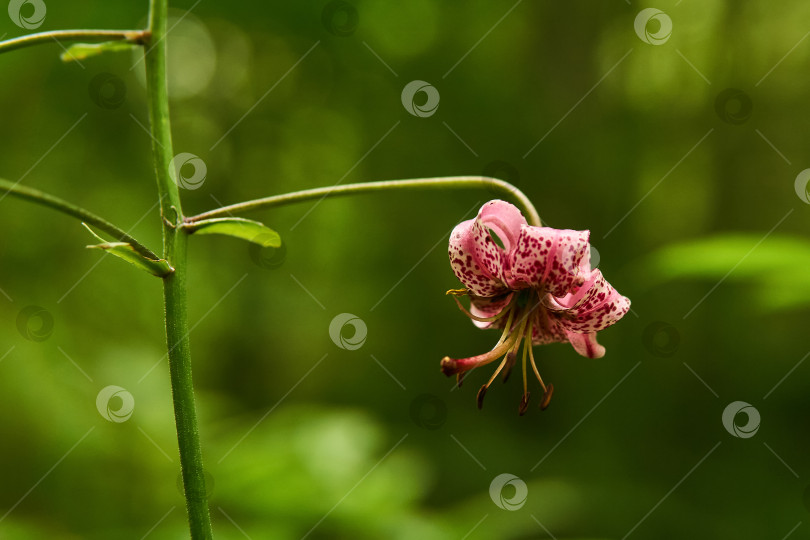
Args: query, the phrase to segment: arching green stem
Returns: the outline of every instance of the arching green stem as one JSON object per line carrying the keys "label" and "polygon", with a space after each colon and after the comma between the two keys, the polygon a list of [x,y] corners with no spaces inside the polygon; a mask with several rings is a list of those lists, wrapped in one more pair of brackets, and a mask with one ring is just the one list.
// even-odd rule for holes
{"label": "arching green stem", "polygon": [[461,189],[487,189],[494,193],[503,195],[514,200],[520,208],[531,225],[540,226],[541,220],[531,201],[517,188],[509,183],[499,179],[477,176],[454,176],[433,178],[398,180],[392,180],[350,184],[310,189],[257,199],[218,208],[186,219],[186,222],[194,222],[199,220],[230,215],[285,205],[308,200],[394,190],[438,190]]}
{"label": "arching green stem", "polygon": [[57,41],[71,41],[94,42],[124,40],[134,43],[143,43],[148,36],[148,30],[108,30],[78,29],[76,30],[64,30],[50,31],[32,34],[6,40],[0,42],[0,53],[44,43],[53,43]]}

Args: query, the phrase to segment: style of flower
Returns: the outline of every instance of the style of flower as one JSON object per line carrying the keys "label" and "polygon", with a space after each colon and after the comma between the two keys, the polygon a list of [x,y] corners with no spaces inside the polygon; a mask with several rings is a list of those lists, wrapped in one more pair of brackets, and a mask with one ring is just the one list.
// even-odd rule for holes
{"label": "style of flower", "polygon": [[[466,372],[501,359],[499,366],[478,392],[477,401],[480,409],[487,390],[500,372],[507,379],[522,346],[523,395],[519,407],[521,416],[527,411],[530,394],[527,385],[527,358],[543,390],[540,407],[545,410],[552,396],[553,385],[543,383],[533,353],[532,346],[556,342],[569,342],[580,355],[590,358],[601,358],[606,349],[596,341],[596,333],[620,320],[630,308],[630,301],[615,290],[605,279],[600,270],[590,268],[589,231],[562,230],[530,225],[515,206],[499,199],[485,203],[476,218],[460,223],[452,232],[449,245],[449,256],[453,271],[466,288],[450,291],[460,308],[480,328],[496,328],[504,330],[493,350],[480,355],[458,359],[446,357],[440,363],[444,374],[457,376],[459,386]],[[470,296],[470,310],[466,309],[456,297]]]}

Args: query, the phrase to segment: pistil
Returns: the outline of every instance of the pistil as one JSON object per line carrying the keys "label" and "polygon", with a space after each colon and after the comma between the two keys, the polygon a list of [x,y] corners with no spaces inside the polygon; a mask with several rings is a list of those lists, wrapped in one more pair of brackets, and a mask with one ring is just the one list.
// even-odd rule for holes
{"label": "pistil", "polygon": [[[523,391],[518,414],[523,415],[527,411],[531,393],[528,388],[528,372],[527,365],[531,364],[532,370],[544,391],[540,406],[544,410],[548,405],[553,392],[553,384],[546,385],[539,373],[533,354],[532,337],[538,310],[544,310],[539,294],[513,294],[506,305],[493,317],[476,317],[460,303],[456,297],[469,294],[466,289],[448,291],[447,295],[452,295],[459,308],[472,319],[481,322],[495,322],[506,318],[502,333],[496,345],[487,353],[462,359],[443,358],[441,368],[445,375],[456,375],[459,387],[465,373],[478,367],[486,365],[500,358],[500,363],[486,383],[481,386],[477,394],[478,409],[482,408],[485,396],[489,388],[502,372],[504,383],[509,376],[522,346],[521,367],[523,381]],[[546,317],[545,313],[539,313],[540,325]]]}

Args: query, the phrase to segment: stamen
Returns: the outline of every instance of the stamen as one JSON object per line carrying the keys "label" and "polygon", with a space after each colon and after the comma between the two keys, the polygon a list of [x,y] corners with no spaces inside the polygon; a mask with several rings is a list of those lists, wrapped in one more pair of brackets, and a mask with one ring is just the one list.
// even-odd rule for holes
{"label": "stamen", "polygon": [[483,401],[487,390],[488,388],[488,383],[487,385],[483,385],[479,390],[477,396],[477,401],[478,409],[481,410],[483,405]]}
{"label": "stamen", "polygon": [[452,296],[461,311],[466,315],[473,320],[480,322],[492,322],[496,321],[500,319],[506,315],[506,310],[511,309],[509,305],[505,306],[498,314],[492,317],[480,317],[472,314],[468,309],[463,306],[456,296]]}
{"label": "stamen", "polygon": [[[493,382],[504,368],[509,362],[509,358],[514,356],[514,348],[510,352],[505,355],[502,361],[498,367],[494,372],[488,381],[484,386],[488,388]],[[516,341],[516,347],[519,343],[519,341]],[[480,396],[480,399],[483,399],[483,396]]]}
{"label": "stamen", "polygon": [[529,356],[532,368],[536,377],[540,383],[544,391],[544,393],[548,391],[547,387],[538,371],[533,354],[532,346],[531,343],[530,338],[527,338],[527,342],[525,346],[529,351]]}
{"label": "stamen", "polygon": [[517,310],[513,308],[510,308],[508,317],[501,336],[499,340],[496,344],[496,347],[500,346],[511,334],[511,328],[515,313]]}
{"label": "stamen", "polygon": [[529,399],[531,394],[527,392],[522,396],[521,401],[519,407],[519,415],[522,416],[524,415],[528,408]]}
{"label": "stamen", "polygon": [[483,404],[483,400],[487,390],[497,377],[504,367],[514,362],[514,357],[516,354],[516,350],[520,343],[520,339],[516,339],[513,348],[506,354],[498,367],[494,372],[486,384],[482,386],[477,395],[478,407],[480,410]]}
{"label": "stamen", "polygon": [[540,406],[541,410],[545,410],[548,406],[552,397],[554,389],[553,384],[549,383],[547,391],[545,391],[541,401]]}
{"label": "stamen", "polygon": [[516,355],[511,352],[507,354],[507,363],[504,369],[503,380],[503,384],[507,382],[511,373],[513,367],[515,363]]}
{"label": "stamen", "polygon": [[531,339],[532,335],[530,330],[526,336],[526,341],[524,346],[529,352],[529,356],[532,368],[536,376],[542,387],[544,392],[540,402],[540,409],[544,410],[549,406],[554,390],[553,384],[549,383],[547,387],[540,375],[534,358]]}
{"label": "stamen", "polygon": [[522,366],[523,386],[523,390],[524,398],[528,393],[527,384],[526,367],[526,363],[527,351],[525,347],[524,348],[522,358]]}
{"label": "stamen", "polygon": [[[512,369],[514,365],[517,354],[518,344],[516,346],[510,354],[507,365],[505,368],[503,380],[504,384],[508,380]],[[530,317],[531,311],[530,311],[522,316],[519,322],[522,322],[528,318],[531,323]],[[507,321],[510,323],[512,321]]]}

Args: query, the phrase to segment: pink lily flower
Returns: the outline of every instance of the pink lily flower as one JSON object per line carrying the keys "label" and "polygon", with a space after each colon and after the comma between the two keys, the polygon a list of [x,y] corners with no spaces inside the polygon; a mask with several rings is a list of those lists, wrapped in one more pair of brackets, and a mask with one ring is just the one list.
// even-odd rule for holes
{"label": "pink lily flower", "polygon": [[[460,223],[452,232],[449,245],[449,256],[453,271],[466,288],[450,291],[459,306],[479,328],[503,328],[500,340],[490,352],[472,357],[457,359],[446,357],[441,361],[441,370],[447,375],[457,375],[459,386],[465,372],[503,358],[494,374],[479,390],[477,400],[480,409],[487,389],[502,370],[506,381],[522,345],[523,396],[519,408],[521,416],[527,410],[529,399],[526,376],[527,358],[543,390],[541,409],[547,408],[553,392],[553,385],[544,383],[537,368],[532,346],[555,342],[569,342],[580,355],[590,358],[601,358],[606,349],[596,341],[596,333],[615,323],[627,313],[630,307],[629,299],[619,294],[603,277],[601,271],[590,267],[589,231],[560,230],[547,227],[530,226],[518,208],[500,199],[485,203],[476,218]],[[455,296],[470,296],[471,305],[468,311]]]}

